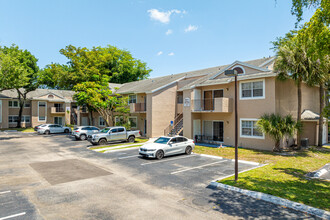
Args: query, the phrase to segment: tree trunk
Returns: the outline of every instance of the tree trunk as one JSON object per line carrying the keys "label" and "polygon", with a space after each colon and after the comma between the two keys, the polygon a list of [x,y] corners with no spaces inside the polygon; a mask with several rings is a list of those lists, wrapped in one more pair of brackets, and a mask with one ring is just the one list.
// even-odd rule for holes
{"label": "tree trunk", "polygon": [[[301,120],[302,106],[302,102],[301,85],[301,80],[299,80],[298,83],[297,87],[298,101],[297,118],[297,122],[300,122]],[[297,147],[300,148],[301,142],[300,138],[301,140],[300,132],[297,132]]]}
{"label": "tree trunk", "polygon": [[277,139],[275,142],[275,145],[273,149],[273,152],[281,152],[280,143],[279,139],[278,141]]}
{"label": "tree trunk", "polygon": [[93,115],[93,110],[90,109],[92,108],[87,107],[89,114],[89,122],[90,126],[94,126]]}
{"label": "tree trunk", "polygon": [[16,128],[21,128],[21,124],[22,114],[24,107],[25,101],[25,97],[21,97],[24,95],[21,93],[22,92],[17,89],[18,97],[19,107],[19,111],[17,123]]}
{"label": "tree trunk", "polygon": [[319,121],[318,138],[318,146],[321,147],[322,147],[323,143],[322,144],[323,140],[323,116],[324,102],[325,104],[324,99],[324,88],[323,84],[320,84],[319,90],[320,96],[320,114]]}

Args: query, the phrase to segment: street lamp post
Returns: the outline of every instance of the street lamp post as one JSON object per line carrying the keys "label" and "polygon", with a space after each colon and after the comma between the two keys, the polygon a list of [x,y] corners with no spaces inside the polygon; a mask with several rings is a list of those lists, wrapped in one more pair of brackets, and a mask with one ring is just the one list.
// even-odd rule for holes
{"label": "street lamp post", "polygon": [[237,74],[238,74],[236,70],[226,70],[225,73],[226,76],[234,76],[235,78],[235,181],[239,180],[238,179],[238,118],[237,101]]}

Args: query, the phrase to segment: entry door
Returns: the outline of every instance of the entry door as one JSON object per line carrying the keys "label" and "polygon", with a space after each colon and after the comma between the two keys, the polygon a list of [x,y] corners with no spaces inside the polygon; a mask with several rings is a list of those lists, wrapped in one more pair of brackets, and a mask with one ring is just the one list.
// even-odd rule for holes
{"label": "entry door", "polygon": [[63,125],[63,118],[61,117],[54,117],[54,124],[61,125]]}
{"label": "entry door", "polygon": [[214,141],[218,141],[223,142],[223,122],[218,121],[214,121],[213,124],[213,139]]}
{"label": "entry door", "polygon": [[204,91],[204,110],[213,110],[213,104],[212,91]]}
{"label": "entry door", "polygon": [[87,126],[88,124],[88,117],[82,117],[82,126]]}
{"label": "entry door", "polygon": [[147,121],[145,118],[144,123],[144,135],[147,136]]}

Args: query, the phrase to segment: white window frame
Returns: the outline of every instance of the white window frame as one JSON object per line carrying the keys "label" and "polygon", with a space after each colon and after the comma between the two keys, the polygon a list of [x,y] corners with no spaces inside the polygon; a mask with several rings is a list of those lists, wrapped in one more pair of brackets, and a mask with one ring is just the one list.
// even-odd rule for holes
{"label": "white window frame", "polygon": [[[23,115],[22,117],[25,119],[21,121],[25,123],[27,124],[30,124],[31,122],[31,116],[29,115]],[[26,118],[29,117],[30,121],[29,119],[29,122],[26,122]]]}
{"label": "white window frame", "polygon": [[[47,102],[45,101],[38,101],[38,122],[46,122],[47,120]],[[44,102],[45,104],[45,120],[40,120],[39,117],[40,117],[39,114],[39,108],[40,108],[39,104],[40,102]]]}
{"label": "white window frame", "polygon": [[262,135],[263,136],[256,136],[250,135],[252,136],[244,135],[242,133],[242,121],[257,121],[260,119],[252,118],[240,118],[240,136],[241,138],[245,138],[260,139],[265,139],[265,136],[263,132]]}
{"label": "white window frame", "polygon": [[[31,102],[29,101],[30,102],[25,102],[24,104],[24,108],[26,108],[30,108],[31,106]],[[27,107],[26,106],[26,104],[29,104],[29,106]]]}
{"label": "white window frame", "polygon": [[17,124],[17,122],[13,121],[15,122],[10,122],[9,117],[17,117],[18,119],[18,115],[8,115],[8,124]]}
{"label": "white window frame", "polygon": [[[266,91],[265,84],[265,79],[257,79],[259,80],[255,80],[241,81],[239,83],[239,96],[240,100],[252,100],[261,99],[265,99],[265,89]],[[253,86],[253,82],[262,82],[263,86],[263,95],[258,97],[242,97],[242,84],[247,83],[252,83]],[[253,95],[253,87],[252,90],[252,94],[250,95]]]}
{"label": "white window frame", "polygon": [[[130,104],[131,103],[137,103],[137,95],[136,94],[133,94],[129,95],[128,103]],[[131,102],[131,96],[134,96],[135,98],[135,102]]]}
{"label": "white window frame", "polygon": [[117,123],[121,120],[119,119],[123,117],[124,116],[115,116],[115,124],[117,127]]}
{"label": "white window frame", "polygon": [[2,100],[0,100],[0,123],[2,123]]}
{"label": "white window frame", "polygon": [[137,128],[138,126],[138,121],[137,116],[129,116],[128,119],[129,121],[131,117],[132,118],[136,119],[136,126],[134,127],[130,127],[133,128]]}
{"label": "white window frame", "polygon": [[[9,108],[19,108],[19,102],[16,100],[9,100],[8,104]],[[13,106],[14,101],[15,102],[17,103],[17,106]],[[12,103],[12,106],[10,106],[10,103]]]}
{"label": "white window frame", "polygon": [[[101,127],[105,127],[106,125],[106,121],[104,120],[102,116],[99,116],[99,126]],[[103,126],[101,123],[101,118],[103,120],[104,124]]]}

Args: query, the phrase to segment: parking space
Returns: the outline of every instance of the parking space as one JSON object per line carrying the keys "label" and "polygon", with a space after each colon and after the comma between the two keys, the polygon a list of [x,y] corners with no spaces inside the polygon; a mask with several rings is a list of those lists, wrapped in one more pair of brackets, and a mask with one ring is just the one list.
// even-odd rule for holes
{"label": "parking space", "polygon": [[[137,173],[145,174],[149,176],[150,178],[161,186],[172,186],[189,187],[196,186],[200,187],[202,185],[207,186],[213,180],[234,174],[234,162],[231,160],[218,157],[210,157],[206,155],[193,154],[189,155],[184,154],[180,155],[166,157],[161,160],[144,158],[138,155],[138,149],[133,149],[124,151],[111,153],[110,158],[113,162],[120,163],[121,165],[130,167],[131,169],[135,169]],[[259,165],[243,163],[239,163],[239,172],[257,167]]]}
{"label": "parking space", "polygon": [[35,210],[31,204],[29,203],[27,199],[22,196],[19,192],[15,192],[8,190],[4,191],[0,191],[0,220],[11,219],[19,220],[20,219],[35,219],[36,217]]}

